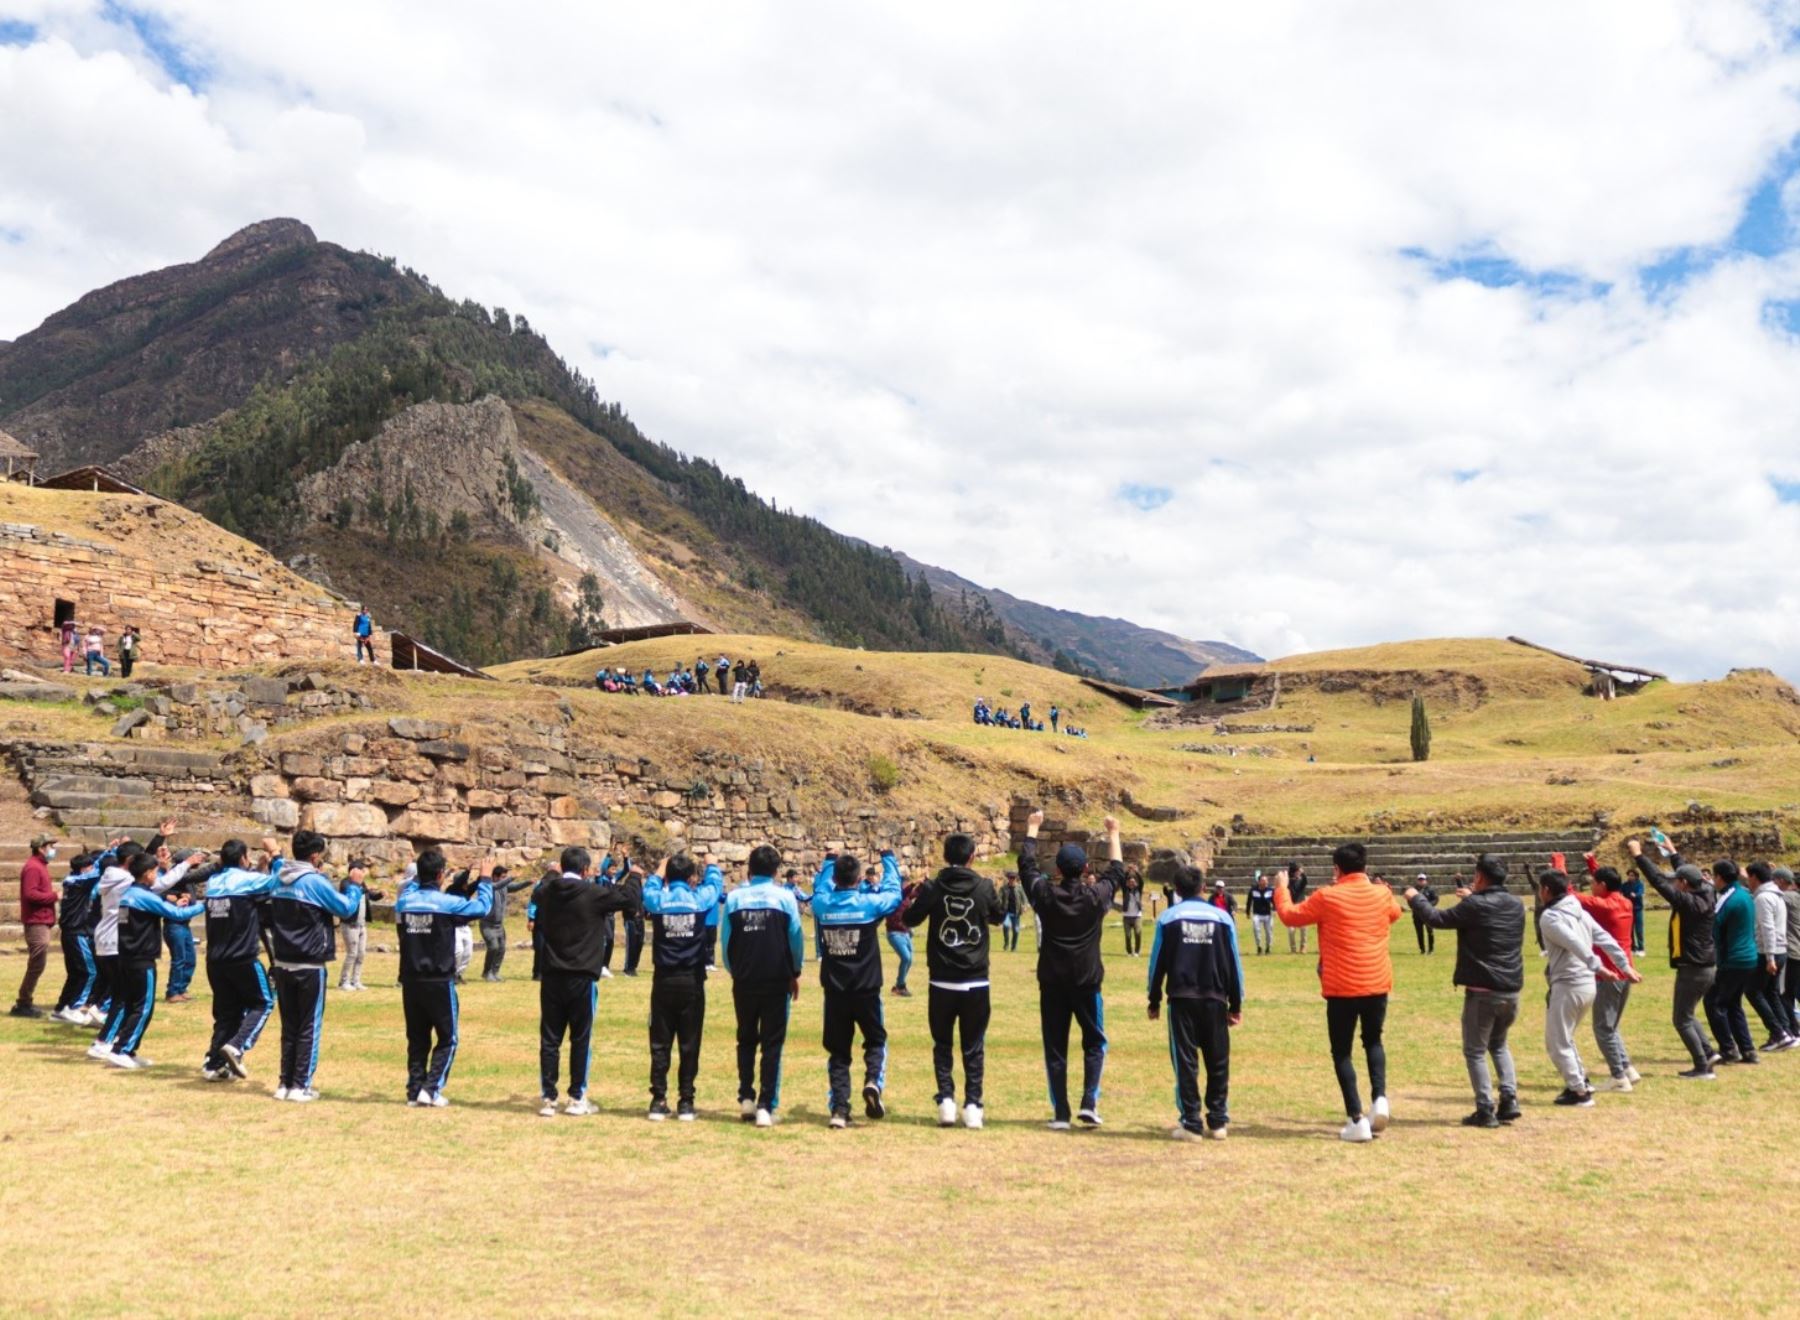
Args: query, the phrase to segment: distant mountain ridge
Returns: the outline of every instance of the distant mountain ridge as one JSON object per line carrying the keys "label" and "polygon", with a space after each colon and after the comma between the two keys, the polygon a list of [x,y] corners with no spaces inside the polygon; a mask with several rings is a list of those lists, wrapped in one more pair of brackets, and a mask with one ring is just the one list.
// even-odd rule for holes
{"label": "distant mountain ridge", "polygon": [[1186,682],[1205,665],[1250,653],[1021,600],[879,549],[773,506],[718,467],[647,438],[517,314],[449,298],[426,277],[387,258],[321,241],[301,220],[272,218],[238,230],[198,260],[119,280],[82,298],[0,348],[0,424],[42,455],[41,472],[87,463],[114,465],[147,488],[192,507],[377,609],[383,621],[476,664],[557,652],[599,627],[658,620],[670,612],[729,632],[779,634],[873,649],[1006,653],[1147,687]]}
{"label": "distant mountain ridge", "polygon": [[1071,666],[1114,682],[1152,689],[1185,685],[1209,665],[1258,661],[1262,657],[1224,641],[1197,641],[1116,618],[1085,615],[1018,598],[999,589],[983,587],[951,571],[923,563],[895,550],[894,557],[914,576],[923,575],[941,600],[954,607],[964,597],[984,599],[1027,659],[1067,669]]}

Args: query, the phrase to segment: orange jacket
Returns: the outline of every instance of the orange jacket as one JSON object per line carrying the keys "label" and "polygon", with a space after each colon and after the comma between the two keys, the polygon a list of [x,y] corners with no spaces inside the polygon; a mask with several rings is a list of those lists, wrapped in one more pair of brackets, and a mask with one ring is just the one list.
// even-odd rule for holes
{"label": "orange jacket", "polygon": [[1296,905],[1284,884],[1275,886],[1275,911],[1284,926],[1317,926],[1319,931],[1321,994],[1327,998],[1349,998],[1390,993],[1393,981],[1388,928],[1404,914],[1400,902],[1386,886],[1372,884],[1363,872],[1342,876],[1331,885],[1316,890],[1306,899]]}

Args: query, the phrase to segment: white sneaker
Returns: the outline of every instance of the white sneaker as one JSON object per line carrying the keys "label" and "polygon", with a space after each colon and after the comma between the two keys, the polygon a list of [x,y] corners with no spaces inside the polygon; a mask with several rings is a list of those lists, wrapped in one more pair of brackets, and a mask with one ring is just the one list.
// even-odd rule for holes
{"label": "white sneaker", "polygon": [[849,1125],[848,1115],[844,1113],[833,1113],[829,1120],[829,1128],[836,1130],[847,1129]]}
{"label": "white sneaker", "polygon": [[1375,1133],[1384,1132],[1388,1126],[1391,1118],[1389,1102],[1386,1096],[1376,1097],[1373,1102],[1372,1111],[1368,1117],[1371,1130]]}
{"label": "white sneaker", "polygon": [[208,1082],[222,1082],[230,1080],[231,1076],[229,1069],[219,1068],[214,1068],[203,1066],[201,1070],[201,1077]]}
{"label": "white sneaker", "polygon": [[1642,1081],[1642,1077],[1638,1070],[1633,1066],[1628,1065],[1626,1076],[1627,1080],[1634,1085]]}
{"label": "white sneaker", "polygon": [[1048,1129],[1052,1131],[1067,1131],[1071,1130],[1071,1124],[1069,1120],[1059,1119],[1051,1119],[1047,1125]]}
{"label": "white sneaker", "polygon": [[1370,1120],[1366,1117],[1348,1121],[1340,1131],[1340,1140],[1347,1142],[1364,1143],[1372,1141],[1373,1137]]}
{"label": "white sneaker", "polygon": [[107,1065],[124,1070],[134,1070],[142,1066],[133,1056],[120,1053],[109,1053],[101,1060]]}
{"label": "white sneaker", "polygon": [[1198,1142],[1204,1139],[1202,1133],[1190,1129],[1183,1125],[1178,1124],[1170,1132],[1170,1137],[1176,1141],[1189,1142]]}
{"label": "white sneaker", "polygon": [[599,979],[611,979],[613,975],[608,967],[602,967]]}
{"label": "white sneaker", "polygon": [[1604,1080],[1594,1089],[1602,1091],[1625,1093],[1629,1093],[1635,1088],[1628,1075],[1617,1077],[1610,1077]]}
{"label": "white sneaker", "polygon": [[739,1100],[740,1120],[747,1122],[754,1121],[757,1111],[757,1107],[754,1098],[744,1098]]}
{"label": "white sneaker", "polygon": [[234,1045],[227,1043],[221,1047],[221,1053],[225,1060],[227,1069],[235,1076],[241,1078],[247,1078],[248,1074],[242,1062],[243,1052]]}
{"label": "white sneaker", "polygon": [[298,1103],[310,1103],[316,1101],[319,1097],[319,1093],[309,1086],[301,1088],[291,1088],[286,1097],[288,1101]]}
{"label": "white sneaker", "polygon": [[96,1027],[103,1026],[107,1017],[106,1013],[96,1006],[91,1006],[87,1011],[87,1024]]}
{"label": "white sneaker", "polygon": [[287,1101],[289,1094],[289,1088],[282,1086],[278,1086],[272,1094],[273,1099],[279,1101]]}
{"label": "white sneaker", "polygon": [[85,1010],[78,1010],[71,1007],[66,1007],[55,1012],[52,1016],[57,1020],[76,1025],[86,1024]]}
{"label": "white sneaker", "polygon": [[938,1122],[940,1127],[955,1127],[957,1114],[957,1107],[953,1098],[943,1098],[938,1103]]}
{"label": "white sneaker", "polygon": [[598,1112],[598,1109],[586,1096],[576,1099],[571,1099],[567,1102],[563,1111],[565,1115],[579,1117],[592,1115]]}
{"label": "white sneaker", "polygon": [[86,1056],[91,1059],[103,1060],[113,1052],[111,1046],[101,1041],[95,1041],[86,1052]]}
{"label": "white sneaker", "polygon": [[429,1106],[428,1093],[424,1092],[406,1098],[406,1105],[409,1107],[420,1107]]}
{"label": "white sneaker", "polygon": [[774,1124],[774,1114],[769,1110],[760,1107],[755,1110],[754,1121],[755,1126],[759,1128],[771,1128]]}
{"label": "white sneaker", "polygon": [[1085,1107],[1079,1111],[1077,1117],[1080,1122],[1089,1127],[1100,1127],[1103,1122],[1095,1107]]}
{"label": "white sneaker", "polygon": [[1222,1141],[1227,1139],[1229,1130],[1228,1126],[1220,1126],[1216,1128],[1208,1126],[1204,1132],[1204,1137],[1209,1140]]}
{"label": "white sneaker", "polygon": [[981,1130],[984,1125],[984,1112],[982,1106],[971,1103],[964,1106],[963,1113],[963,1119],[965,1127],[972,1130]]}
{"label": "white sneaker", "polygon": [[422,1094],[422,1102],[430,1107],[439,1108],[450,1107],[450,1102],[447,1096],[441,1090]]}
{"label": "white sneaker", "polygon": [[555,1098],[547,1096],[542,1098],[542,1103],[537,1112],[541,1117],[550,1118],[554,1117],[557,1111]]}

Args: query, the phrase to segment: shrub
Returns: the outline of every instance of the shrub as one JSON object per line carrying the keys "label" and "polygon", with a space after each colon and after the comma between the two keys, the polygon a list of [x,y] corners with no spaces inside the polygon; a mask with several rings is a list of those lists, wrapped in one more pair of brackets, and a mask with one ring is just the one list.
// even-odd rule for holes
{"label": "shrub", "polygon": [[891,758],[879,753],[871,756],[868,763],[868,769],[871,782],[876,791],[884,794],[892,791],[898,784],[900,775],[898,766]]}

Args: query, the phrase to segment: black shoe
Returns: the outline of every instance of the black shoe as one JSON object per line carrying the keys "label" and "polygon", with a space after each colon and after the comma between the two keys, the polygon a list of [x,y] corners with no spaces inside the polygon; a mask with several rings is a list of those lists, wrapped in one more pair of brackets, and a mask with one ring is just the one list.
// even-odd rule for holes
{"label": "black shoe", "polygon": [[1737,1061],[1743,1065],[1756,1065],[1760,1062],[1759,1057],[1756,1052],[1752,1051]]}
{"label": "black shoe", "polygon": [[1741,1062],[1740,1058],[1735,1052],[1727,1053],[1721,1052],[1711,1060],[1714,1066],[1727,1065],[1735,1065]]}
{"label": "black shoe", "polygon": [[658,1122],[666,1120],[670,1115],[670,1110],[665,1100],[659,1098],[651,1102],[647,1114],[648,1121]]}
{"label": "black shoe", "polygon": [[1698,1067],[1682,1071],[1677,1074],[1678,1078],[1688,1080],[1716,1080],[1717,1074],[1709,1067],[1703,1068]]}
{"label": "black shoe", "polygon": [[912,997],[912,993],[906,986],[896,986],[892,992],[895,996],[902,997]]}
{"label": "black shoe", "polygon": [[1474,1112],[1467,1116],[1461,1121],[1463,1126],[1467,1127],[1489,1129],[1498,1129],[1502,1124],[1493,1110],[1482,1107],[1478,1107]]}
{"label": "black shoe", "polygon": [[9,1012],[9,1015],[17,1018],[38,1019],[48,1016],[44,1011],[31,1005],[15,1004]]}
{"label": "black shoe", "polygon": [[866,1116],[873,1121],[885,1117],[886,1112],[881,1090],[875,1083],[867,1083],[863,1089],[863,1095]]}
{"label": "black shoe", "polygon": [[1556,1105],[1562,1107],[1594,1107],[1594,1096],[1591,1090],[1578,1091],[1571,1088],[1566,1088],[1552,1101]]}
{"label": "black shoe", "polygon": [[1502,1093],[1496,1115],[1498,1121],[1504,1124],[1513,1122],[1523,1118],[1515,1094]]}
{"label": "black shoe", "polygon": [[634,978],[638,976],[638,972],[634,969],[625,969],[623,973],[625,976]]}

